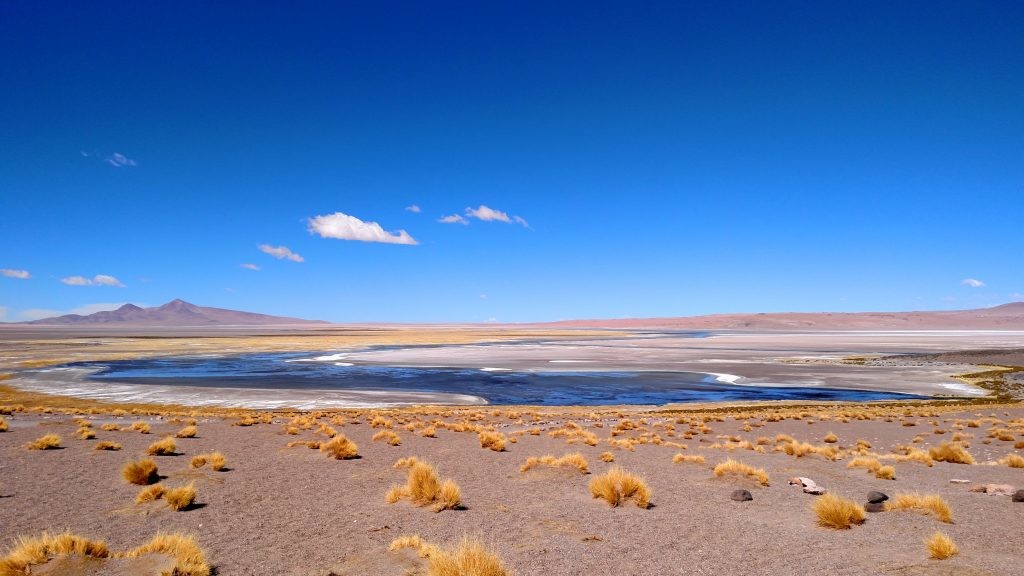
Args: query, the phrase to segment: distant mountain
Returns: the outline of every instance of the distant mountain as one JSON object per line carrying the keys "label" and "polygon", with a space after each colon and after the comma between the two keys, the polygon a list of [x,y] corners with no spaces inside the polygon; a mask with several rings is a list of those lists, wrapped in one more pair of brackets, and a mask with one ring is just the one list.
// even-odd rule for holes
{"label": "distant mountain", "polygon": [[687,317],[571,320],[539,324],[533,326],[585,328],[625,328],[681,329],[792,330],[971,330],[1024,330],[1024,302],[1015,302],[990,308],[967,310],[945,311],[836,313],[765,313],[721,314]]}
{"label": "distant mountain", "polygon": [[217,308],[197,306],[179,299],[175,299],[159,307],[142,308],[133,304],[126,304],[115,310],[98,312],[87,315],[72,314],[42,319],[23,323],[35,325],[53,325],[160,326],[180,326],[276,325],[323,323],[319,321],[314,321]]}

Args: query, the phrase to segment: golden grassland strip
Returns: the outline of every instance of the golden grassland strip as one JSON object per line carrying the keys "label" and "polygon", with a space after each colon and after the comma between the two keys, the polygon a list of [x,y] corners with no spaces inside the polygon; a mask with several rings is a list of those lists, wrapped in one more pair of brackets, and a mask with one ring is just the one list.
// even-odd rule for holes
{"label": "golden grassland strip", "polygon": [[969,385],[982,388],[991,392],[991,397],[1004,401],[1010,400],[1024,396],[1024,390],[1016,389],[1006,381],[1006,376],[1015,373],[1024,372],[1024,367],[1016,366],[978,365],[979,368],[987,368],[982,371],[956,375],[952,377]]}
{"label": "golden grassland strip", "polygon": [[39,368],[72,362],[120,360],[186,354],[244,354],[258,352],[295,352],[340,351],[379,345],[410,345],[431,344],[452,345],[510,341],[539,338],[562,339],[582,339],[622,335],[611,331],[466,329],[462,330],[418,329],[396,329],[339,331],[334,333],[262,335],[258,336],[216,335],[197,337],[165,336],[102,336],[74,337],[60,340],[32,339],[22,340],[12,337],[2,339],[5,357],[0,363],[0,370]]}

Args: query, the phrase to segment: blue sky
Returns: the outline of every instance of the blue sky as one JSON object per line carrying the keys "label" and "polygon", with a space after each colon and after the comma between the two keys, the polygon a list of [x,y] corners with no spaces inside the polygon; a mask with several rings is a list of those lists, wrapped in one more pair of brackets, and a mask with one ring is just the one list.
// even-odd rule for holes
{"label": "blue sky", "polygon": [[591,317],[660,316],[742,311],[885,310],[968,308],[1024,299],[1024,242],[1019,221],[1024,207],[1024,4],[1017,2],[668,2],[664,3],[442,2],[152,3],[0,2],[0,270],[0,319],[14,321],[129,302],[152,306],[179,297],[199,304],[338,321],[525,321]]}

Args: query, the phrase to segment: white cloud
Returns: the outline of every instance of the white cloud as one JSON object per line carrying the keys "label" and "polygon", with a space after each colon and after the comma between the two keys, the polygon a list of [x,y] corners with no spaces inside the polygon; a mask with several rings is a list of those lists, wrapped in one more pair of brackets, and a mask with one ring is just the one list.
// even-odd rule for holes
{"label": "white cloud", "polygon": [[480,294],[479,297],[481,299],[487,299],[488,297],[488,295],[486,294]]}
{"label": "white cloud", "polygon": [[405,210],[414,213],[419,213],[421,212],[421,208],[417,205],[416,204],[412,204],[412,205],[406,207]]}
{"label": "white cloud", "polygon": [[468,225],[468,221],[462,216],[458,214],[453,214],[451,215],[445,216],[439,219],[438,222],[449,224],[457,223],[459,224]]}
{"label": "white cloud", "polygon": [[116,277],[101,274],[95,276],[91,279],[81,276],[71,276],[60,279],[63,284],[74,286],[106,286],[125,287]]}
{"label": "white cloud", "polygon": [[6,307],[0,306],[0,322],[5,321],[6,319],[8,309]]}
{"label": "white cloud", "polygon": [[467,216],[484,221],[493,221],[510,222],[510,218],[508,214],[504,212],[490,208],[485,205],[480,205],[479,208],[466,208],[465,212]]}
{"label": "white cloud", "polygon": [[276,247],[266,244],[259,245],[259,250],[278,259],[287,259],[296,262],[303,262],[304,258],[300,255],[291,251],[290,249],[284,246],[278,246]]}
{"label": "white cloud", "polygon": [[484,221],[498,221],[506,223],[516,223],[529,228],[527,221],[523,218],[515,215],[511,216],[505,212],[491,208],[485,205],[481,205],[477,208],[465,208],[465,215],[471,218],[475,218]]}
{"label": "white cloud", "polygon": [[93,279],[93,283],[97,285],[125,287],[117,278],[107,275],[96,275]]}
{"label": "white cloud", "polygon": [[66,313],[57,310],[33,308],[34,309],[26,309],[21,311],[18,316],[20,320],[30,321],[62,315]]}
{"label": "white cloud", "polygon": [[240,264],[240,268],[241,267],[249,270],[258,271],[262,269],[257,265],[250,263],[242,263],[244,264]]}
{"label": "white cloud", "polygon": [[419,243],[404,230],[395,232],[386,232],[377,222],[365,222],[356,217],[339,212],[327,215],[319,215],[308,220],[308,230],[324,238],[408,245],[415,245]]}
{"label": "white cloud", "polygon": [[1015,292],[1010,294],[1010,298],[1017,299],[1024,299],[1024,293]]}
{"label": "white cloud", "polygon": [[977,279],[971,278],[966,278],[960,283],[973,288],[977,288],[984,287],[986,284],[982,281]]}
{"label": "white cloud", "polygon": [[137,162],[135,160],[128,158],[122,154],[116,152],[107,157],[103,160],[110,165],[116,167],[133,167],[137,166]]}
{"label": "white cloud", "polygon": [[14,269],[8,269],[0,269],[0,273],[4,276],[9,278],[22,279],[28,279],[31,277],[30,273],[26,270]]}

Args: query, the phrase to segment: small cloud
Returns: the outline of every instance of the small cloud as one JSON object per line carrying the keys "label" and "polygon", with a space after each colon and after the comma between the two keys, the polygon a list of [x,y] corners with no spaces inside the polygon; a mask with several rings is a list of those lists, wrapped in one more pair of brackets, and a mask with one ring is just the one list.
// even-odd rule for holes
{"label": "small cloud", "polygon": [[499,322],[497,318],[492,317],[490,318],[489,318],[484,322],[489,323],[497,323]]}
{"label": "small cloud", "polygon": [[327,215],[319,215],[308,220],[308,229],[310,233],[316,234],[323,238],[369,242],[409,245],[418,245],[417,241],[404,230],[399,230],[395,232],[387,232],[377,222],[365,222],[356,217],[339,212]]}
{"label": "small cloud", "polygon": [[528,228],[528,222],[520,216],[510,216],[505,212],[491,208],[485,205],[481,205],[477,208],[465,208],[465,215],[471,218],[475,218],[482,221],[498,221],[506,223],[516,223]]}
{"label": "small cloud", "polygon": [[0,322],[5,321],[7,316],[7,313],[8,309],[6,307],[0,306]]}
{"label": "small cloud", "polygon": [[[65,311],[58,310],[37,308],[23,310],[18,314],[19,320],[29,321],[71,314],[75,314],[84,316],[103,311],[110,311],[115,310],[126,304],[126,302],[118,303],[95,303],[82,305]],[[146,304],[140,304],[141,307],[146,307]]]}
{"label": "small cloud", "polygon": [[101,274],[95,276],[91,279],[81,276],[71,276],[60,279],[62,283],[72,286],[106,286],[125,287],[116,277]]}
{"label": "small cloud", "polygon": [[35,308],[22,310],[18,315],[20,320],[29,321],[58,316],[65,314],[66,313],[56,310]]}
{"label": "small cloud", "polygon": [[1024,293],[1014,292],[1009,295],[1010,298],[1017,299],[1024,299]]}
{"label": "small cloud", "polygon": [[480,294],[479,297],[481,299],[487,299],[488,297],[488,295],[486,294]]}
{"label": "small cloud", "polygon": [[406,207],[405,210],[414,213],[421,213],[421,209],[418,205],[414,204],[413,204]]}
{"label": "small cloud", "polygon": [[986,284],[982,281],[977,279],[971,278],[966,278],[960,283],[973,288],[977,288],[984,287]]}
{"label": "small cloud", "polygon": [[468,225],[468,221],[462,216],[458,214],[453,214],[451,215],[445,216],[439,219],[438,222],[449,224],[459,223],[458,224]]}
{"label": "small cloud", "polygon": [[250,263],[242,263],[244,264],[240,264],[240,268],[241,267],[249,270],[258,271],[262,269],[257,265]]}
{"label": "small cloud", "polygon": [[4,276],[9,278],[20,279],[28,279],[32,276],[30,274],[27,270],[13,269],[8,269],[0,269],[0,273]]}
{"label": "small cloud", "polygon": [[137,166],[137,162],[135,160],[128,158],[122,154],[116,152],[103,159],[109,165],[120,168],[121,167],[133,167]]}
{"label": "small cloud", "polygon": [[287,259],[296,262],[303,262],[304,258],[298,254],[293,252],[288,248],[284,246],[279,246],[275,247],[267,244],[262,244],[257,248],[261,251],[278,259]]}

